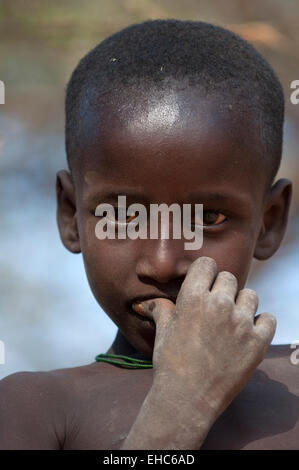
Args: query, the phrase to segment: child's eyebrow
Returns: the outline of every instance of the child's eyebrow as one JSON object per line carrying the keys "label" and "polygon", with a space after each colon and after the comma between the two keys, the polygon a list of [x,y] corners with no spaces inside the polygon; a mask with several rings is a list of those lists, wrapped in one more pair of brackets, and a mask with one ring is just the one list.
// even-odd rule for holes
{"label": "child's eyebrow", "polygon": [[[199,203],[210,202],[217,202],[235,205],[249,209],[253,206],[253,201],[246,194],[242,194],[239,190],[237,194],[222,192],[224,193],[217,192],[195,191],[189,193],[183,198],[185,203],[190,203],[190,201]],[[125,188],[121,188],[117,191],[113,190],[107,190],[99,191],[88,199],[92,204],[101,202],[99,201],[109,202],[118,202],[118,196],[125,196],[129,199],[141,201],[145,203],[150,203],[150,199],[144,195],[144,193],[136,191],[135,189]]]}
{"label": "child's eyebrow", "polygon": [[186,200],[192,201],[205,202],[203,201],[229,203],[235,204],[239,206],[243,206],[249,208],[254,205],[252,201],[247,194],[242,194],[239,190],[237,194],[230,193],[208,192],[192,192],[187,194]]}
{"label": "child's eyebrow", "polygon": [[93,203],[94,202],[99,202],[99,200],[110,201],[118,201],[118,196],[125,196],[131,199],[136,199],[146,201],[148,201],[148,197],[147,199],[142,192],[138,192],[138,191],[126,188],[121,188],[117,191],[113,190],[103,191],[99,191],[95,194],[90,197],[90,201]]}

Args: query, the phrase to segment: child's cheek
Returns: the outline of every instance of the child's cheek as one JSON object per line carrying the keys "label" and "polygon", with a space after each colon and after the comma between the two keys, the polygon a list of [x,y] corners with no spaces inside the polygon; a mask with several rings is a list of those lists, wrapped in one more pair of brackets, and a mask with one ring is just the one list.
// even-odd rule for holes
{"label": "child's cheek", "polygon": [[219,240],[208,240],[204,245],[204,250],[202,250],[201,256],[207,256],[212,258],[216,261],[219,271],[228,271],[235,275],[238,280],[238,285],[239,289],[243,288],[246,282],[252,261],[254,248],[254,238],[247,234],[237,233],[231,233],[220,242]]}

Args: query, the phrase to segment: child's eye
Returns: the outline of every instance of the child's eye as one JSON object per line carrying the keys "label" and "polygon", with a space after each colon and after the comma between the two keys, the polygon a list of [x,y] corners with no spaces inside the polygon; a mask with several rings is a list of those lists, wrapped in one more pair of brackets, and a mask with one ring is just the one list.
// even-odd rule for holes
{"label": "child's eye", "polygon": [[[219,225],[224,222],[227,218],[227,216],[220,212],[216,210],[203,210],[203,218],[202,220],[196,217],[192,225],[211,226],[215,226]],[[139,215],[138,211],[133,212],[128,215],[127,213],[127,209],[123,207],[118,207],[114,207],[114,214],[109,212],[105,212],[105,215],[110,222],[116,224],[127,224],[131,222],[135,218]]]}
{"label": "child's eye", "polygon": [[227,216],[220,212],[216,210],[204,210],[203,213],[203,219],[201,220],[195,220],[194,225],[212,226],[219,225],[227,219]]}

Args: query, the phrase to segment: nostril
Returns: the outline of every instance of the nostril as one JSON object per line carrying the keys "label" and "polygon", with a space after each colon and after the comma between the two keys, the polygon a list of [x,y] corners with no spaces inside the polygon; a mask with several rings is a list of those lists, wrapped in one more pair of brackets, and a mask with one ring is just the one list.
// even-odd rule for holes
{"label": "nostril", "polygon": [[[170,290],[166,286],[175,285],[176,286],[182,283],[186,275],[190,262],[189,260],[179,259],[175,257],[167,256],[161,257],[156,253],[146,257],[145,254],[138,260],[135,270],[140,281],[146,284],[155,284],[159,285],[162,291]],[[177,292],[178,288],[171,289],[171,290]]]}

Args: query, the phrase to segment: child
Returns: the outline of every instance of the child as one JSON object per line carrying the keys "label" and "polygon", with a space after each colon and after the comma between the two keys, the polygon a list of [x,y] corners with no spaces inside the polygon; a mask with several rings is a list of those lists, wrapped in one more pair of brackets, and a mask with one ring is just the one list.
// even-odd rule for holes
{"label": "child", "polygon": [[[259,299],[254,291],[244,288],[253,257],[265,261],[277,251],[285,232],[291,195],[291,182],[285,178],[274,182],[281,159],[284,102],[282,88],[272,69],[252,46],[227,30],[204,23],[170,19],[149,21],[131,26],[109,37],[84,57],[72,74],[66,95],[66,148],[70,171],[60,171],[57,177],[58,222],[62,243],[73,253],[82,253],[89,283],[97,301],[118,327],[118,332],[106,359],[102,355],[89,365],[45,372],[21,372],[8,376],[0,382],[0,448],[8,449],[299,449],[299,388],[298,371],[289,359],[289,346],[270,346],[276,327],[275,317],[269,313],[255,316]],[[193,220],[194,226],[203,228],[203,246],[198,250],[185,250],[183,238],[97,238],[96,228],[100,218],[96,208],[103,202],[118,209],[118,195],[126,196],[127,204],[138,203],[147,208],[152,204],[203,204],[203,221]],[[109,355],[127,356],[141,366],[141,370],[115,366],[122,360]],[[120,218],[110,219],[109,226],[126,226],[138,213],[121,222]]]}

